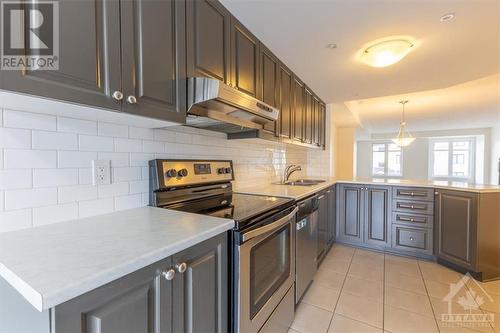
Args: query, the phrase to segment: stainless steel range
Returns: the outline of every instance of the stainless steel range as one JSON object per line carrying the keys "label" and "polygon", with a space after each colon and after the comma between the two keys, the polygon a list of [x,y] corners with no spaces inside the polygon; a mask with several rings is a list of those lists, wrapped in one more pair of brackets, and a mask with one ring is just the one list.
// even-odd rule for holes
{"label": "stainless steel range", "polygon": [[231,308],[233,321],[230,327],[236,332],[286,332],[293,320],[294,312],[295,248],[295,224],[297,209],[292,199],[233,193],[231,182],[234,178],[232,162],[227,160],[158,160],[150,160],[150,205],[165,208],[231,219],[235,220],[235,228],[232,232],[232,241],[231,249],[232,263]]}

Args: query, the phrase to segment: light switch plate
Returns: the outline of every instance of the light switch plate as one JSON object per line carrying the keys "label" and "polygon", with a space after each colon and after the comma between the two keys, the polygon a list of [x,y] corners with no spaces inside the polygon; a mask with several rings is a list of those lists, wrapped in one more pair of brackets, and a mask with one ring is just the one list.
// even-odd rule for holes
{"label": "light switch plate", "polygon": [[93,185],[100,185],[111,184],[111,179],[110,160],[94,160],[92,161],[93,173]]}

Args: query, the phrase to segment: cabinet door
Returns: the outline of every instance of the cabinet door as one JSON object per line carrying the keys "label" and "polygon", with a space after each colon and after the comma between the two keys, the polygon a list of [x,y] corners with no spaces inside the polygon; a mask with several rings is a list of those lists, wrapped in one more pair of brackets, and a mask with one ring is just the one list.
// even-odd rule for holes
{"label": "cabinet door", "polygon": [[54,316],[56,332],[75,332],[94,333],[117,332],[158,332],[167,333],[172,332],[172,303],[172,282],[167,280],[161,275],[161,271],[170,268],[171,262],[169,258],[126,276],[55,307]]}
{"label": "cabinet door", "polygon": [[[280,68],[279,61],[262,43],[260,46],[260,68],[258,98],[264,102],[274,107],[279,107],[279,80],[278,76]],[[278,133],[278,128],[279,120],[274,122],[271,122],[264,125],[264,130],[273,134]]]}
{"label": "cabinet door", "polygon": [[259,70],[259,40],[254,36],[238,21],[232,16],[231,31],[231,55],[232,63],[231,67],[232,75],[231,83],[235,88],[255,97],[257,96],[257,86]]}
{"label": "cabinet door", "polygon": [[327,242],[328,244],[332,244],[335,238],[336,218],[336,192],[335,187],[333,187],[327,191],[328,208],[327,229]]}
{"label": "cabinet door", "polygon": [[123,93],[125,94],[124,111],[130,113],[181,123],[185,121],[186,83],[184,44],[185,22],[185,2],[176,0],[137,0],[137,1],[121,1],[122,59],[122,71]]}
{"label": "cabinet door", "polygon": [[390,233],[391,187],[368,186],[365,192],[366,197],[365,204],[365,243],[377,246],[386,247],[390,247]]}
{"label": "cabinet door", "polygon": [[[117,110],[121,109],[121,102],[115,100],[111,97],[114,91],[121,91],[120,36],[120,20],[119,1],[115,0],[107,1],[59,1],[59,70],[28,70],[20,71],[16,70],[0,72],[0,88],[8,90],[76,103]],[[26,54],[34,54],[28,49],[24,49]],[[24,22],[30,22],[26,16]],[[34,0],[35,4],[40,1]]]}
{"label": "cabinet door", "polygon": [[320,135],[321,137],[321,132],[320,128],[322,123],[320,107],[320,103],[319,99],[315,96],[313,98],[313,144],[317,146],[321,146]]}
{"label": "cabinet door", "polygon": [[340,184],[338,196],[339,222],[337,226],[337,239],[348,242],[355,243],[363,243],[363,217],[364,193],[360,185]]}
{"label": "cabinet door", "polygon": [[319,120],[320,122],[319,126],[320,136],[320,146],[324,149],[326,145],[326,106],[324,103],[320,102],[320,116]]}
{"label": "cabinet door", "polygon": [[186,0],[186,39],[187,61],[187,73],[188,77],[210,77],[229,83],[230,79],[229,75],[230,71],[230,14],[217,0]]}
{"label": "cabinet door", "polygon": [[279,71],[279,98],[280,104],[279,125],[279,132],[281,137],[287,139],[292,139],[292,121],[293,99],[292,88],[294,84],[293,76],[291,72],[282,64],[280,64]]}
{"label": "cabinet door", "polygon": [[305,108],[305,86],[298,78],[294,77],[293,88],[293,138],[294,140],[302,142],[304,138],[303,131],[304,120]]}
{"label": "cabinet door", "polygon": [[326,252],[327,248],[328,228],[328,198],[326,192],[318,197],[319,206],[318,209],[318,238],[317,251],[317,255],[318,263],[321,258]]}
{"label": "cabinet door", "polygon": [[305,138],[304,142],[311,144],[312,143],[313,133],[313,123],[314,103],[313,96],[311,91],[307,88],[305,90],[305,102],[306,104],[305,109],[304,132],[304,138]]}
{"label": "cabinet door", "polygon": [[226,332],[228,328],[228,285],[227,234],[222,234],[179,253],[173,256],[173,264],[178,268],[180,264],[185,263],[187,268],[183,273],[177,272],[173,284],[173,332]]}
{"label": "cabinet door", "polygon": [[476,270],[477,222],[477,214],[478,196],[474,193],[446,190],[439,190],[436,199],[435,221],[437,230],[437,238],[436,243],[437,257],[458,265],[467,269]]}

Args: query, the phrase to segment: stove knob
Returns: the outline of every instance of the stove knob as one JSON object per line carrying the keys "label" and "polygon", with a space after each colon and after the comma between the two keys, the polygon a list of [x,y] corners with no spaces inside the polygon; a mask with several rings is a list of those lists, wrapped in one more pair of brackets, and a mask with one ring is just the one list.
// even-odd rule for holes
{"label": "stove knob", "polygon": [[172,178],[177,176],[177,171],[175,169],[171,169],[166,172],[167,177],[171,177]]}
{"label": "stove knob", "polygon": [[217,171],[218,174],[225,174],[226,170],[225,168],[218,168]]}
{"label": "stove knob", "polygon": [[225,173],[230,174],[232,171],[230,167],[226,167],[228,168],[225,168]]}
{"label": "stove knob", "polygon": [[179,170],[178,172],[178,176],[181,177],[186,177],[188,174],[188,170],[184,168],[184,169]]}

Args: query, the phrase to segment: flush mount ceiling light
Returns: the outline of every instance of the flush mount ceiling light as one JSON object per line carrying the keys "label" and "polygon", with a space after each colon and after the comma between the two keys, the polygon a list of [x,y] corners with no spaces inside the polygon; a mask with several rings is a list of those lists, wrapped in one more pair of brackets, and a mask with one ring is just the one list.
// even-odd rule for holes
{"label": "flush mount ceiling light", "polygon": [[398,103],[402,104],[402,119],[400,123],[400,126],[397,137],[392,139],[392,141],[396,144],[401,147],[405,147],[411,144],[415,139],[411,134],[410,132],[406,130],[405,111],[405,104],[408,103],[408,100],[403,100]]}
{"label": "flush mount ceiling light", "polygon": [[384,67],[389,66],[398,62],[406,56],[411,51],[414,46],[414,43],[411,39],[402,37],[395,37],[382,40],[378,40],[373,42],[366,47],[363,48],[359,54],[359,60],[368,65],[374,67]]}
{"label": "flush mount ceiling light", "polygon": [[327,44],[325,47],[329,49],[335,49],[337,48],[337,44],[335,43],[329,43],[331,44]]}
{"label": "flush mount ceiling light", "polygon": [[455,14],[453,13],[448,13],[440,17],[440,21],[442,22],[446,22],[451,20],[455,18]]}

